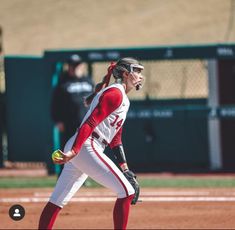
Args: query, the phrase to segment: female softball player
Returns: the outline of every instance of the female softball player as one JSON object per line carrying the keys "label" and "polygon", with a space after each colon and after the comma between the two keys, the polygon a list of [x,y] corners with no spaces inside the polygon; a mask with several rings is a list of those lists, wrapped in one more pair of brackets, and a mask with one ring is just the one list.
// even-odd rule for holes
{"label": "female softball player", "polygon": [[[138,61],[132,58],[123,58],[114,63],[110,64],[108,71],[102,82],[96,85],[95,92],[85,99],[85,103],[90,107],[75,135],[69,139],[64,148],[64,152],[60,151],[60,156],[54,159],[54,164],[65,164],[62,172],[59,178],[49,201],[42,212],[39,222],[39,229],[51,229],[59,212],[69,201],[82,185],[89,176],[97,182],[113,191],[117,194],[117,198],[113,212],[114,229],[126,229],[128,219],[130,204],[136,204],[139,194],[139,187],[134,174],[128,168],[121,140],[122,132],[122,128],[130,104],[127,93],[134,89],[138,90],[143,85],[143,78],[141,71],[145,68]],[[104,149],[108,144],[113,151],[115,157],[119,163],[120,169],[104,154]],[[115,78],[115,82],[109,86],[111,74]]]}

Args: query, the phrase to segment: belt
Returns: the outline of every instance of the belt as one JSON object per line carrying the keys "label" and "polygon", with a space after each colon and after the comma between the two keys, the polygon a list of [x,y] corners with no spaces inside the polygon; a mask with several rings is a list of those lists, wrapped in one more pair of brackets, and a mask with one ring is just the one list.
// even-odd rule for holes
{"label": "belt", "polygon": [[104,139],[100,137],[98,133],[94,132],[92,133],[92,137],[93,137],[100,141],[105,145],[107,146],[108,144],[108,142]]}

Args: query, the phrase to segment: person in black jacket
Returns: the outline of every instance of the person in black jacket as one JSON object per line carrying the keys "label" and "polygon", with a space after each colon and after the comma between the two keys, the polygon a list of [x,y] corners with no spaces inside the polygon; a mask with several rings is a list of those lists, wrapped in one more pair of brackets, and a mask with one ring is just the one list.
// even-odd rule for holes
{"label": "person in black jacket", "polygon": [[4,154],[3,137],[4,133],[6,133],[6,102],[5,93],[0,92],[0,168],[3,168],[4,166]]}
{"label": "person in black jacket", "polygon": [[93,92],[93,83],[91,77],[86,74],[86,64],[82,60],[80,56],[74,53],[65,64],[66,68],[67,67],[66,71],[63,71],[59,79],[59,83],[54,89],[52,97],[51,110],[52,119],[59,130],[61,135],[60,142],[62,148],[64,147],[65,143],[75,132],[82,120],[87,111],[88,108],[85,107],[83,101],[86,96]]}

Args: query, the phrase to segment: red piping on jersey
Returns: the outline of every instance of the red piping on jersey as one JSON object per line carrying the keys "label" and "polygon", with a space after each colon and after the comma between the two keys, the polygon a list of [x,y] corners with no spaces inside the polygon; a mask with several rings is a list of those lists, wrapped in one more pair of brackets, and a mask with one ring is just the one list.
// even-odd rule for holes
{"label": "red piping on jersey", "polygon": [[128,196],[129,196],[127,189],[125,185],[118,175],[117,174],[111,167],[101,156],[96,150],[94,147],[93,140],[94,142],[94,138],[92,136],[91,141],[91,145],[93,150],[98,157],[110,170],[115,176],[119,181],[123,187],[125,191],[127,197]]}

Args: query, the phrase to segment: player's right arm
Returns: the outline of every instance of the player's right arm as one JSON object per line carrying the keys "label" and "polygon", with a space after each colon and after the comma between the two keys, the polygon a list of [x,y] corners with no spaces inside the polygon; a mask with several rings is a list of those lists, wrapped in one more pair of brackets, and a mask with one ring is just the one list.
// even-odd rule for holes
{"label": "player's right arm", "polygon": [[55,162],[59,164],[63,164],[65,163],[71,159],[79,153],[83,144],[86,140],[91,134],[95,128],[100,123],[108,116],[119,107],[122,101],[122,94],[120,90],[114,87],[107,90],[100,96],[99,101],[99,102],[91,114],[79,129],[73,145],[71,150],[66,153],[63,154],[62,158],[59,162]]}

